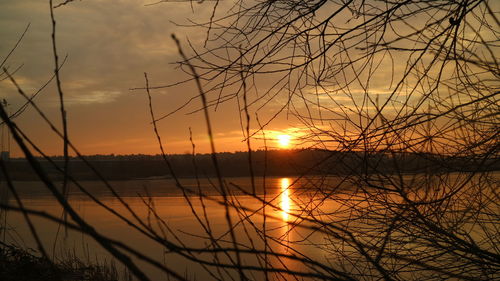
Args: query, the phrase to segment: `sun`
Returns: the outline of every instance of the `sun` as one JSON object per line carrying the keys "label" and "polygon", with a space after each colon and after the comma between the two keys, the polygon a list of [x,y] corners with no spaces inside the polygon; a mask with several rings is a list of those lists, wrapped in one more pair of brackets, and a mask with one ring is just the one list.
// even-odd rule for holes
{"label": "sun", "polygon": [[277,137],[278,143],[281,148],[286,148],[290,146],[291,136],[289,135],[278,135]]}

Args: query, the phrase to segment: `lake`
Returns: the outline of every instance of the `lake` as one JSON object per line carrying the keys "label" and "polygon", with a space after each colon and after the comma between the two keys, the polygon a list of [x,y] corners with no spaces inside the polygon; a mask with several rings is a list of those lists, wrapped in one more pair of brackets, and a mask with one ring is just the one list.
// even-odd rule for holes
{"label": "lake", "polygon": [[[217,238],[221,245],[232,246],[224,208],[219,202],[224,199],[217,190],[216,179],[181,179],[182,186],[194,192],[199,191],[209,196],[202,201],[193,193],[186,197],[172,179],[146,179],[129,181],[115,181],[110,183],[123,200],[137,216],[158,231],[166,231],[165,237],[174,242],[187,244],[191,247],[204,247],[208,243],[206,232],[193,213],[198,214],[203,222],[208,219],[213,237]],[[230,187],[231,199],[235,205],[243,206],[249,210],[245,214],[231,211],[232,224],[240,221],[235,228],[236,239],[242,246],[253,244],[253,247],[263,249],[264,245],[259,232],[264,229],[263,212],[268,216],[265,223],[265,230],[273,239],[268,239],[268,246],[278,253],[291,254],[291,250],[298,250],[299,242],[313,231],[295,229],[291,224],[295,218],[290,215],[295,211],[295,206],[302,203],[301,198],[310,198],[309,191],[303,187],[316,183],[302,179],[297,182],[292,178],[269,177],[265,179],[255,178],[256,193],[264,199],[264,186],[266,191],[265,199],[270,201],[272,205],[263,207],[262,202],[244,193],[253,191],[250,178],[226,178],[225,182]],[[69,201],[75,210],[100,233],[125,243],[130,246],[193,280],[205,280],[214,279],[201,266],[175,253],[170,253],[163,247],[132,228],[88,197],[74,185],[70,185]],[[54,223],[41,218],[33,217],[34,224],[46,248],[51,252],[55,242],[55,254],[60,257],[75,255],[85,260],[110,261],[110,256],[92,239],[73,231],[66,231]],[[15,185],[26,207],[36,210],[44,211],[58,217],[62,216],[61,209],[48,190],[39,182],[16,182]],[[7,216],[9,230],[5,240],[36,249],[36,245],[20,213],[9,212]],[[95,181],[82,181],[82,186],[99,199],[105,205],[133,221],[133,216],[103,183]],[[165,274],[159,270],[139,261],[141,268],[148,273],[152,280],[164,280]],[[315,250],[314,241],[319,237],[308,237],[300,250],[316,257],[321,254]],[[284,258],[269,261],[279,268],[299,270],[291,260]],[[154,204],[155,213],[169,226],[169,232],[159,226],[151,211],[150,204]],[[258,265],[258,261],[251,257],[244,257],[245,263]],[[286,275],[279,273],[271,275],[271,279],[287,279]],[[250,278],[257,280],[262,279],[262,274],[256,273]],[[235,277],[236,271],[229,271],[225,275]],[[14,200],[10,196],[10,203],[15,204]],[[199,258],[207,258],[206,254]],[[250,210],[257,210],[253,214]]]}
{"label": "lake", "polygon": [[[407,233],[406,225],[411,222],[398,215],[391,214],[391,206],[401,203],[401,198],[382,191],[367,193],[338,177],[283,178],[279,177],[255,178],[253,186],[250,177],[224,178],[224,183],[230,195],[226,198],[229,205],[236,206],[239,211],[229,210],[229,217],[239,250],[249,251],[240,255],[241,263],[249,267],[264,268],[266,260],[269,268],[274,268],[268,274],[268,280],[301,280],[323,274],[330,275],[323,265],[339,268],[362,276],[366,274],[362,257],[354,249],[352,244],[342,242],[350,239],[338,226],[351,229],[357,241],[368,244],[377,239],[383,231],[389,231],[396,254],[408,251],[422,251],[421,245],[413,244],[418,234],[419,226]],[[223,251],[207,251],[207,249],[227,249],[234,246],[223,201],[216,179],[180,179],[183,189],[179,189],[173,179],[148,179],[110,182],[120,199],[101,182],[93,181],[80,182],[85,189],[99,199],[100,205],[87,196],[72,183],[69,190],[69,201],[74,210],[100,233],[110,238],[120,241],[190,280],[216,280],[219,275],[223,280],[240,279],[235,269],[212,267],[212,263],[236,264],[237,256]],[[41,218],[32,216],[36,228],[47,250],[57,258],[76,256],[83,260],[113,263],[111,256],[90,237],[62,228],[57,224]],[[480,229],[467,221],[456,221],[457,211],[466,208],[477,192],[475,185],[488,183],[484,178],[468,182],[466,189],[460,187],[466,176],[458,174],[446,178],[446,187],[422,187],[413,193],[409,190],[408,197],[434,198],[445,195],[450,191],[445,188],[456,188],[465,195],[456,197],[465,201],[455,200],[449,202],[454,205],[450,223],[462,223],[460,227],[480,243],[488,238],[488,230]],[[15,182],[15,186],[26,207],[62,217],[62,211],[57,202],[40,182]],[[19,245],[37,248],[21,214],[8,211],[6,219],[9,230],[2,239]],[[106,209],[102,205],[114,211],[150,234],[156,235],[180,247],[190,248],[180,254],[149,238]],[[153,280],[168,280],[163,271],[134,257],[141,269]],[[403,180],[413,186],[423,185],[425,175],[407,175]],[[250,280],[265,280],[265,275],[262,271],[248,270],[244,272]],[[398,232],[383,230],[396,221],[395,217],[403,221]],[[7,197],[4,190],[1,200],[16,204],[12,197]],[[255,254],[255,250],[265,250],[272,254]],[[305,276],[291,275],[286,272],[303,272]],[[418,277],[434,273],[422,271]],[[314,224],[307,221],[312,218],[316,220]],[[203,266],[193,260],[204,261]],[[467,197],[469,192],[475,192],[472,197]],[[498,181],[498,172],[492,179]],[[117,270],[123,268],[116,262]],[[256,196],[249,195],[254,189]],[[263,205],[262,200],[269,202]],[[439,264],[438,260],[431,263]]]}

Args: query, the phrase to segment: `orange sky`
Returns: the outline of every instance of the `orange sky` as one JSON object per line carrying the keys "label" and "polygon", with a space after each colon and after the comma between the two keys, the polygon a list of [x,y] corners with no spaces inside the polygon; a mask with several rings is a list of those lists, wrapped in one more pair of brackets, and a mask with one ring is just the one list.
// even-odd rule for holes
{"label": "orange sky", "polygon": [[[160,117],[182,107],[179,111],[157,123],[167,153],[191,153],[190,127],[197,152],[209,152],[207,131],[198,93],[193,81],[166,88],[158,87],[182,81],[190,77],[173,63],[181,58],[170,34],[176,34],[189,55],[188,40],[198,50],[202,50],[207,35],[203,29],[176,25],[172,22],[186,24],[192,21],[205,22],[210,19],[215,1],[206,1],[201,4],[186,2],[165,3],[149,6],[150,0],[83,0],[56,9],[58,51],[61,58],[68,57],[61,71],[62,86],[65,96],[69,135],[71,140],[83,154],[158,154],[160,150],[152,128],[146,92],[144,72],[148,73],[155,114]],[[384,109],[384,115],[389,118],[407,104],[413,104],[433,87],[432,82],[420,84],[412,89],[417,78],[410,75],[405,82],[411,89],[401,88],[393,95],[394,86],[411,60],[409,53],[396,53],[387,57],[382,53],[373,56],[368,72],[346,68],[332,76],[319,93],[309,86],[307,78],[298,78],[292,75],[288,78],[297,80],[300,91],[281,85],[279,91],[272,87],[280,78],[275,74],[260,74],[255,77],[259,87],[249,86],[248,99],[253,149],[264,149],[259,123],[266,124],[265,132],[270,150],[278,147],[278,135],[292,135],[290,149],[310,145],[301,143],[300,137],[311,133],[310,128],[328,138],[334,138],[330,133],[335,130],[344,130],[347,138],[354,137],[363,128],[366,117],[376,111],[373,100],[383,104],[390,95],[391,99]],[[51,42],[51,29],[48,1],[32,0],[1,0],[0,5],[0,62],[4,59],[29,23],[29,28],[24,39],[4,65],[11,71],[15,71],[14,78],[28,95],[33,94],[51,78],[54,66]],[[227,86],[223,95],[238,93],[237,97],[210,109],[217,152],[246,150],[245,131],[246,126],[241,91],[237,92],[237,85]],[[59,155],[63,153],[62,143],[31,107],[13,121],[48,155]],[[53,81],[34,100],[49,118],[60,128],[61,124],[58,95]],[[0,76],[0,97],[9,101],[11,113],[15,111],[25,102],[8,80]],[[351,26],[364,19],[354,17],[346,10],[336,18],[336,23]],[[216,17],[224,14],[233,1],[220,1]],[[426,26],[425,18],[419,17],[412,20],[413,26]],[[361,48],[349,48],[348,52],[354,57],[363,55]],[[342,128],[345,117],[354,116],[351,128]],[[316,14],[320,17],[331,13],[328,5]],[[10,151],[13,156],[21,156],[15,144]],[[453,71],[444,70],[441,79],[446,79]],[[210,100],[216,100],[218,93],[212,90]],[[398,32],[412,31],[406,27],[399,27]],[[430,75],[440,70],[437,66],[429,71]],[[426,54],[422,59],[424,63],[433,54]],[[284,57],[296,58],[285,50]],[[209,47],[223,44],[214,40]],[[333,48],[333,55],[342,55]],[[207,88],[211,81],[204,81]],[[294,114],[302,115],[301,121]],[[427,110],[426,105],[418,110]],[[337,85],[350,85],[344,88]],[[365,63],[362,59],[358,66]]]}
{"label": "orange sky", "polygon": [[[204,41],[204,33],[195,33],[191,29],[176,27],[171,21],[185,23],[188,18],[201,19],[209,15],[213,4],[195,5],[193,14],[189,3],[176,3],[144,7],[149,1],[77,1],[69,5],[56,9],[57,35],[60,57],[69,56],[61,71],[62,87],[65,94],[70,138],[83,154],[130,154],[134,153],[155,154],[160,152],[150,121],[147,96],[144,90],[130,91],[131,88],[144,87],[144,72],[148,73],[151,86],[163,85],[179,81],[188,77],[170,64],[180,57],[169,34],[174,33],[185,43],[188,35],[190,40],[195,43]],[[50,22],[48,1],[7,1],[0,2],[0,58],[5,57],[29,22],[30,27],[24,39],[6,64],[11,70],[23,65],[14,77],[27,94],[32,94],[50,78],[53,70],[50,39]],[[200,106],[200,101],[195,99],[189,106],[158,123],[167,153],[190,153],[189,128],[191,128],[198,152],[208,152],[205,122],[201,112],[188,114]],[[230,101],[211,111],[216,143],[218,151],[246,150],[246,146],[238,117],[238,107],[236,101]],[[62,155],[62,143],[50,130],[33,109],[30,108],[14,121],[49,155]],[[155,112],[157,116],[161,116],[179,107],[196,94],[193,82],[176,87],[152,91]],[[34,99],[54,123],[60,127],[60,117],[57,93],[53,82]],[[9,100],[11,113],[22,105],[23,101],[9,81],[5,80],[0,83],[1,97]],[[268,137],[282,134],[299,123],[283,114],[268,126]],[[269,112],[278,107],[281,103],[279,99],[268,105]],[[254,149],[263,148],[263,143],[253,139]],[[12,156],[19,156],[19,150],[12,144]],[[268,114],[262,110],[259,117],[265,121]],[[268,146],[277,146],[277,142],[269,142]],[[254,121],[253,128],[258,128]]]}

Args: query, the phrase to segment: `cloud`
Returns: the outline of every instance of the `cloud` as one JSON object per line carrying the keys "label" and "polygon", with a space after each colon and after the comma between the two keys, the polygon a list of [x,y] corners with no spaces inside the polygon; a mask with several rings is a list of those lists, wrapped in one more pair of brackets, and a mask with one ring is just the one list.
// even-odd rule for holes
{"label": "cloud", "polygon": [[116,99],[121,93],[120,91],[101,91],[97,90],[95,91],[91,91],[87,93],[75,96],[76,95],[66,98],[66,102],[70,105],[78,104],[107,103],[115,101]]}

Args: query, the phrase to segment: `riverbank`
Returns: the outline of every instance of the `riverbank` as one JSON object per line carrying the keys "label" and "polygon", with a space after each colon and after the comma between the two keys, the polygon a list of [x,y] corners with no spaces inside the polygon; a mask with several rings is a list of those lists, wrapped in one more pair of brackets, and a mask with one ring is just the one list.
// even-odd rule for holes
{"label": "riverbank", "polygon": [[[500,170],[500,159],[493,159],[484,164],[481,159],[462,158],[449,156],[411,153],[388,154],[383,153],[347,152],[316,150],[282,150],[264,151],[260,150],[252,152],[251,170],[248,152],[221,153],[217,154],[219,169],[224,177],[274,176],[279,177],[290,177],[302,175],[335,175],[381,173],[387,174],[398,173],[422,173],[463,172],[476,171],[480,166],[481,170]],[[167,158],[173,170],[173,175],[161,155],[97,155],[85,156],[85,160],[74,157],[69,159],[68,174],[76,180],[100,180],[96,171],[107,180],[166,179],[170,178],[174,175],[179,178],[214,177],[217,175],[211,154],[179,154],[177,155],[168,155]],[[22,158],[16,158],[4,162],[11,179],[21,181],[39,180],[27,159]],[[61,172],[66,163],[63,158],[59,156],[48,159],[41,158],[37,159],[44,172],[53,180],[61,180],[65,175]]]}
{"label": "riverbank", "polygon": [[65,258],[53,261],[43,257],[36,251],[30,248],[22,248],[0,242],[0,280],[7,281],[81,281],[85,280],[100,281],[113,281],[118,280],[118,273],[114,264],[99,264],[83,261],[74,256],[69,255]]}

